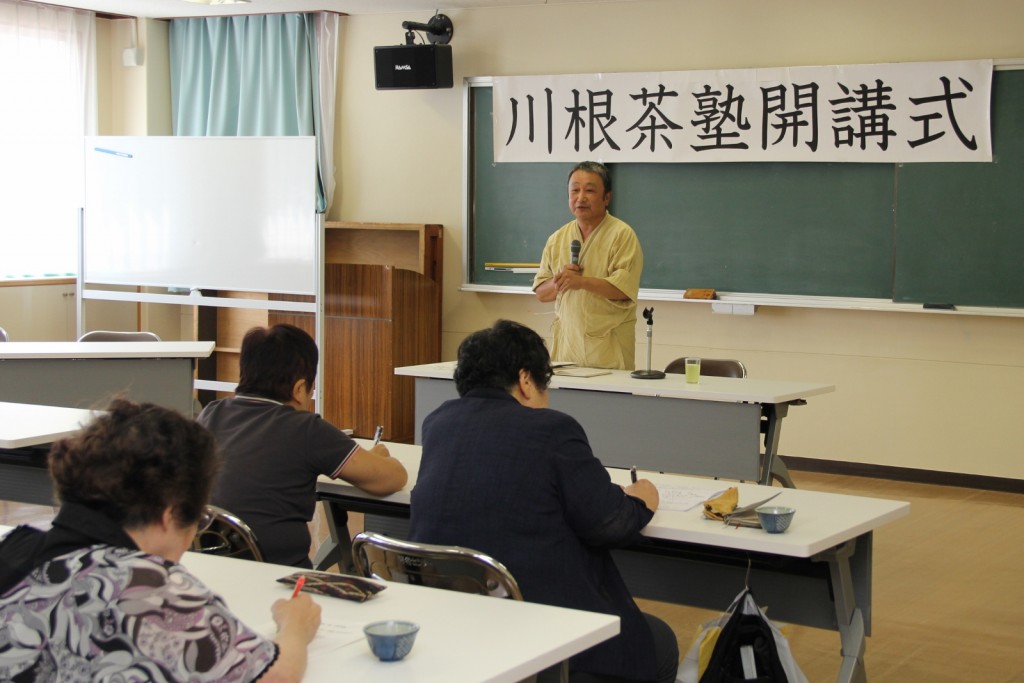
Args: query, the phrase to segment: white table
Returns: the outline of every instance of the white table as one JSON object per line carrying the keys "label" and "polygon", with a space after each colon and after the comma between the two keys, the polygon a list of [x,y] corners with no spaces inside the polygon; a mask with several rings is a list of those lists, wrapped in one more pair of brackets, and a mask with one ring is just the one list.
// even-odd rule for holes
{"label": "white table", "polygon": [[[619,617],[408,585],[389,583],[386,589],[364,603],[313,595],[313,599],[322,607],[322,632],[311,648],[308,669],[303,680],[309,683],[333,683],[344,680],[366,683],[412,681],[419,683],[481,682],[514,683],[562,661],[619,633]],[[270,605],[278,598],[288,597],[292,589],[276,581],[295,572],[294,568],[187,552],[181,562],[225,601],[236,615],[253,628],[267,633],[272,627]],[[342,647],[331,646],[331,626],[360,632],[364,624],[385,619],[412,620],[421,626],[411,653],[401,662],[381,662],[373,656],[362,636]],[[0,526],[0,538],[10,529]]]}
{"label": "white table", "polygon": [[0,402],[0,498],[4,500],[41,505],[53,505],[53,486],[46,468],[46,453],[51,442],[75,433],[94,416],[94,412],[90,410],[42,405]]}
{"label": "white table", "polygon": [[50,443],[61,438],[74,434],[85,424],[91,420],[95,413],[91,410],[19,403],[0,402],[0,448],[15,449]]}
{"label": "white table", "polygon": [[[336,650],[312,657],[304,681],[332,683],[342,679],[364,683],[406,681],[446,683],[484,681],[513,683],[533,675],[619,633],[619,617],[388,582],[386,589],[364,603],[314,596],[323,609],[322,622],[358,627],[377,620],[396,619],[415,621],[421,628],[410,656],[399,662],[378,662],[363,639]],[[275,579],[292,574],[295,568],[187,553],[182,563],[222,597],[238,616],[254,627],[271,623],[269,608],[274,599],[289,595],[290,588],[277,583]]]}
{"label": "white table", "polygon": [[[701,377],[700,384],[686,384],[684,375],[670,374],[660,380],[633,379],[627,370],[610,370],[607,374],[586,378],[555,375],[550,383],[550,407],[571,415],[584,427],[595,454],[606,466],[625,467],[636,465],[650,470],[712,476],[769,483],[773,477],[792,487],[792,482],[783,463],[776,458],[782,421],[791,405],[800,405],[809,397],[833,392],[834,385],[746,378]],[[455,362],[446,362],[396,368],[396,374],[415,378],[416,443],[420,443],[423,418],[443,402],[457,396],[452,378]],[[764,459],[761,455],[760,435],[764,433]]]}
{"label": "white table", "polygon": [[103,408],[110,398],[120,393],[135,401],[151,402],[191,415],[193,410],[193,373],[196,360],[210,356],[214,348],[214,341],[201,342],[7,342],[0,345],[0,400],[47,405],[83,408]]}
{"label": "white table", "polygon": [[[870,636],[873,530],[908,515],[911,507],[906,502],[749,484],[738,484],[741,506],[780,493],[771,503],[797,508],[791,528],[785,534],[769,534],[759,529],[737,528],[704,519],[699,508],[685,512],[659,510],[643,532],[649,543],[614,552],[616,561],[634,596],[723,611],[748,581],[760,605],[769,605],[773,619],[840,631],[842,659],[838,681],[866,681],[863,662],[866,634]],[[411,475],[405,489],[385,497],[373,496],[341,480],[320,479],[316,490],[328,509],[329,522],[337,547],[326,546],[317,555],[317,560],[351,562],[346,520],[348,510],[393,518],[396,524],[383,532],[399,536],[410,509],[410,493],[416,482],[420,453],[418,446],[387,444],[393,456],[402,461]],[[732,483],[701,478],[641,471],[639,476],[651,479],[659,487],[722,489]],[[630,479],[626,469],[608,468],[613,481],[625,485]]]}
{"label": "white table", "polygon": [[[333,480],[325,476],[320,476],[317,485],[318,496],[325,504],[329,536],[319,547],[312,560],[314,568],[326,568],[338,564],[343,572],[352,573],[356,571],[351,550],[351,538],[347,524],[347,511],[361,512],[371,515],[380,515],[381,519],[372,520],[373,531],[404,537],[407,531],[411,493],[416,483],[422,450],[422,446],[390,442],[384,442],[391,456],[400,461],[408,472],[408,481],[403,489],[387,496],[377,496],[366,492],[340,479]],[[368,449],[373,445],[371,440],[356,438],[356,442]],[[393,519],[396,525],[393,529],[390,523]]]}

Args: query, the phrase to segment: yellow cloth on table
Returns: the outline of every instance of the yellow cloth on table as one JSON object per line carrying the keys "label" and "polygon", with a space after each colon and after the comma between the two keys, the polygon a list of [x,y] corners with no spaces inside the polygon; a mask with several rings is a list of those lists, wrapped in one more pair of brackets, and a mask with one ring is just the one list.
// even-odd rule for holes
{"label": "yellow cloth on table", "polygon": [[767,498],[738,508],[738,488],[731,487],[719,495],[709,500],[704,503],[704,516],[709,519],[720,521],[730,525],[743,526],[755,528],[762,528],[756,509],[780,495],[780,491]]}
{"label": "yellow cloth on table", "polygon": [[724,521],[725,516],[733,512],[738,504],[739,495],[737,487],[730,487],[720,494],[704,502],[704,517],[719,521]]}

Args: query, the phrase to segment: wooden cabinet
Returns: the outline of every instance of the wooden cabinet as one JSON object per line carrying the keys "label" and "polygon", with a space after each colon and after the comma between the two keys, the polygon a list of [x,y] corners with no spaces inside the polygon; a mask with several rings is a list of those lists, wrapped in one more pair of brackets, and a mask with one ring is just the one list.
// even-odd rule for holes
{"label": "wooden cabinet", "polygon": [[[414,379],[394,376],[395,367],[440,361],[440,323],[443,262],[441,225],[329,222],[325,223],[322,373],[322,415],[337,426],[352,429],[356,436],[371,438],[377,424],[384,424],[384,440],[412,442],[414,433]],[[206,378],[237,382],[237,356],[241,338],[252,325],[290,323],[314,333],[314,316],[305,313],[221,309],[198,315],[198,338],[217,339],[216,363],[199,370]]]}

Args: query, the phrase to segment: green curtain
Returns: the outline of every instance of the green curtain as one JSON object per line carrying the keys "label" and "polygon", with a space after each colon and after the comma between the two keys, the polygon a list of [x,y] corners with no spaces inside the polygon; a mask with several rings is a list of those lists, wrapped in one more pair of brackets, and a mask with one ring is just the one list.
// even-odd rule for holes
{"label": "green curtain", "polygon": [[[333,111],[333,100],[323,104],[321,99],[334,98],[333,82],[326,89],[321,74],[318,41],[318,14],[285,14],[173,19],[169,30],[173,132],[182,136],[316,136],[318,149],[317,188],[317,212],[326,212],[333,188],[333,153],[322,148],[324,139],[333,141],[332,131],[323,131],[324,121],[334,122],[322,114],[323,110]],[[323,66],[333,81],[334,63]]]}

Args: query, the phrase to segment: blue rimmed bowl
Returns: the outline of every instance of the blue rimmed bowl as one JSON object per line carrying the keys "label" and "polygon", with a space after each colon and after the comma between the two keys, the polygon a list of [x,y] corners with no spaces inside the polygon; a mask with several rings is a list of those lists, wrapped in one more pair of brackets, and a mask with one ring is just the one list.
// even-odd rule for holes
{"label": "blue rimmed bowl", "polygon": [[757,514],[762,527],[767,533],[781,533],[786,531],[789,527],[795,514],[795,509],[790,507],[772,506],[763,506],[756,509]]}
{"label": "blue rimmed bowl", "polygon": [[387,620],[368,624],[363,629],[372,652],[382,661],[397,661],[403,659],[411,650],[420,627],[412,622],[396,620]]}

